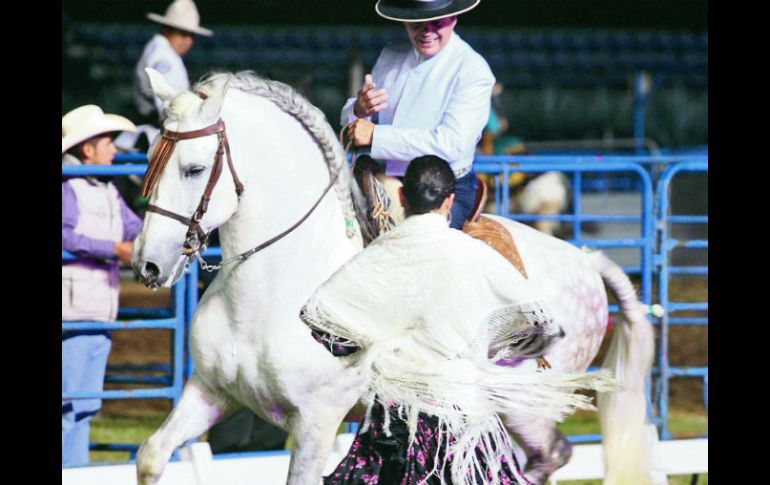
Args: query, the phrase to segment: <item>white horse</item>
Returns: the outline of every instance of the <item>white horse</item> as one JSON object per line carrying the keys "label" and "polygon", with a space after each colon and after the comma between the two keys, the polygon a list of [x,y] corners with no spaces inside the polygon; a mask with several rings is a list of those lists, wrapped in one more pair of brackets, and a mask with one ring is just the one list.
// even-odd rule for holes
{"label": "white horse", "polygon": [[[179,402],[161,428],[143,443],[136,457],[139,485],[156,484],[174,448],[200,435],[226,415],[244,406],[293,434],[293,445],[288,484],[318,484],[339,424],[367,387],[365,376],[316,342],[298,315],[302,305],[320,284],[363,246],[353,200],[361,195],[354,183],[343,150],[321,112],[286,85],[245,73],[212,75],[188,91],[177,93],[156,72],[148,70],[154,91],[164,103],[166,137],[149,149],[153,159],[164,160],[165,168],[151,165],[146,180],[151,206],[133,250],[133,266],[148,286],[172,286],[208,232],[218,227],[224,264],[201,300],[191,322],[190,347],[195,368]],[[555,370],[573,372],[585,370],[597,352],[607,323],[607,304],[602,275],[617,295],[622,309],[632,322],[615,330],[611,364],[627,388],[600,401],[600,410],[609,406],[634,417],[626,423],[603,419],[603,424],[620,424],[604,429],[605,442],[621,450],[606,456],[610,475],[629,470],[635,480],[611,482],[641,484],[644,471],[644,379],[652,361],[652,328],[641,313],[633,288],[620,269],[598,253],[590,254],[513,221],[498,218],[512,233],[529,274],[566,335],[546,356]],[[569,455],[552,421],[521,420],[509,415],[506,423],[527,449],[531,474],[537,483],[565,462]],[[228,264],[238,255],[269,240],[273,243],[245,260]]]}

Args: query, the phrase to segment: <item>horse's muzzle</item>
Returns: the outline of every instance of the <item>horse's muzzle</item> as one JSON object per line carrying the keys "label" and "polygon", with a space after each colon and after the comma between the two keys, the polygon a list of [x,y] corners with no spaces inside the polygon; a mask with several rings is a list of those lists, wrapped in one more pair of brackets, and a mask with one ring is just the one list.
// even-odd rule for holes
{"label": "horse's muzzle", "polygon": [[137,265],[136,270],[143,284],[149,288],[156,289],[160,286],[160,269],[154,262],[142,262]]}

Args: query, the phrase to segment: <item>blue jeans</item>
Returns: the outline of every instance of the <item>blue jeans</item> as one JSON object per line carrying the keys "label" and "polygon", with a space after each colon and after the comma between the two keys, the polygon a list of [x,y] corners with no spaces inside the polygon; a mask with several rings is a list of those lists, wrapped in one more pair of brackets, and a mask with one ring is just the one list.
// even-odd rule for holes
{"label": "blue jeans", "polygon": [[[82,335],[62,340],[62,392],[97,392],[103,390],[104,376],[111,344],[110,338],[104,335]],[[87,464],[89,459],[89,442],[90,420],[97,413],[101,406],[101,399],[75,399],[62,401],[62,466],[78,466]]]}
{"label": "blue jeans", "polygon": [[450,212],[451,216],[450,227],[462,230],[462,226],[470,215],[474,205],[478,184],[475,173],[472,171],[456,180],[456,188],[455,199]]}

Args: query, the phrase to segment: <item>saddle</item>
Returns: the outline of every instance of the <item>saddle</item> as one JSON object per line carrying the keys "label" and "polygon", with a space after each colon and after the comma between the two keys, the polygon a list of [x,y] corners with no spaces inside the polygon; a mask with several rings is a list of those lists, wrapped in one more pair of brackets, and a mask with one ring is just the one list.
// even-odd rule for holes
{"label": "saddle", "polygon": [[477,176],[478,187],[473,209],[468,219],[463,226],[463,232],[474,238],[481,240],[494,249],[504,257],[528,280],[528,275],[516,245],[510,233],[502,224],[487,217],[481,216],[481,211],[486,202],[487,194],[487,190],[486,185],[482,179]]}
{"label": "saddle", "polygon": [[[513,239],[508,230],[498,222],[486,217],[481,216],[481,212],[486,202],[487,194],[487,187],[483,180],[477,175],[478,187],[476,193],[473,210],[463,226],[463,232],[474,238],[481,240],[494,249],[509,261],[524,277],[528,278],[526,269]],[[381,169],[377,163],[368,156],[360,156],[356,161],[354,167],[354,177],[362,191],[367,202],[369,223],[372,228],[375,237],[395,227],[396,223],[390,214],[391,205],[387,193],[376,176],[377,172]],[[371,241],[365,241],[366,245]]]}

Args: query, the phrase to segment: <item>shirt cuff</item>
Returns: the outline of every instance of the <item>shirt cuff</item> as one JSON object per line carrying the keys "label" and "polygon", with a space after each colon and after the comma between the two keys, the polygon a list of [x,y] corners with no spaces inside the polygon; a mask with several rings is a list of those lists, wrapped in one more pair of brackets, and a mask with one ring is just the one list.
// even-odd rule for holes
{"label": "shirt cuff", "polygon": [[341,111],[341,124],[343,127],[349,124],[358,119],[354,112],[354,108],[355,98],[350,98]]}
{"label": "shirt cuff", "polygon": [[402,148],[402,144],[394,127],[390,125],[376,125],[373,130],[371,150],[371,157],[377,159],[400,159],[399,153],[403,152]]}

